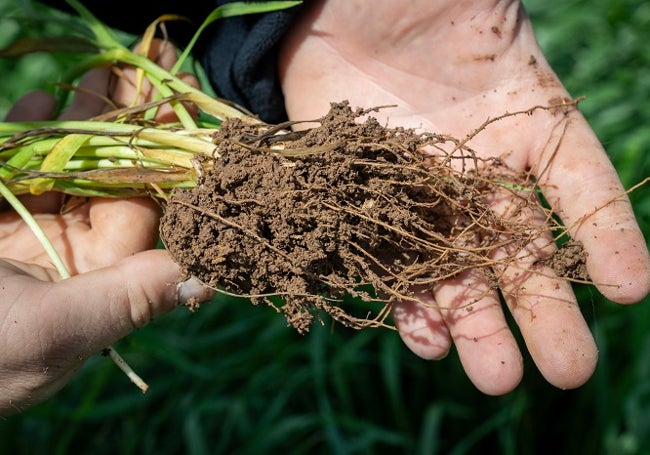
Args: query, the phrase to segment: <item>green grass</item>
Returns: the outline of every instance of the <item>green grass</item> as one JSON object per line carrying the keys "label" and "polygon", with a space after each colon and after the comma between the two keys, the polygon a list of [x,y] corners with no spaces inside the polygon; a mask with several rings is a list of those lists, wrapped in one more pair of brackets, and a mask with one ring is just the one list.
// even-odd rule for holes
{"label": "green grass", "polygon": [[[544,382],[528,358],[523,384],[505,397],[487,397],[476,391],[466,378],[453,351],[447,359],[436,363],[419,360],[402,345],[396,333],[384,330],[351,331],[324,325],[303,338],[285,326],[283,319],[270,309],[255,308],[245,301],[221,298],[193,313],[182,309],[133,334],[115,346],[152,387],[144,396],[105,358],[94,356],[67,387],[53,399],[21,415],[0,420],[0,453],[168,453],[207,454],[304,453],[369,454],[381,453],[444,454],[484,453],[488,449],[505,454],[566,453],[641,454],[650,452],[650,300],[627,308],[608,303],[590,287],[579,287],[582,308],[595,333],[601,358],[593,379],[576,391],[559,391]],[[530,0],[525,2],[551,63],[574,96],[586,96],[581,108],[603,142],[628,188],[650,174],[650,5],[642,1],[605,0],[552,2]],[[4,80],[0,93],[0,109],[6,109],[17,95],[54,79],[61,69],[59,57],[39,55],[24,61],[0,61]],[[631,195],[646,237],[650,238],[650,189],[647,185]],[[15,28],[2,26],[0,40],[9,40]]]}

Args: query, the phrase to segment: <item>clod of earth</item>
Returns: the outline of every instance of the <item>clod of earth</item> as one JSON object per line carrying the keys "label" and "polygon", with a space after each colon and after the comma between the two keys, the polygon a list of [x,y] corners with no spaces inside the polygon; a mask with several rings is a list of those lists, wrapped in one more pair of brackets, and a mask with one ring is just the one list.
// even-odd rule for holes
{"label": "clod of earth", "polygon": [[[513,199],[512,207],[542,209],[529,175],[513,171],[497,159],[480,159],[459,140],[436,134],[417,134],[412,130],[385,127],[363,110],[353,111],[346,102],[335,104],[317,126],[299,133],[276,132],[267,126],[247,125],[237,120],[227,121],[214,137],[219,157],[196,162],[201,171],[195,189],[175,189],[167,203],[161,226],[161,237],[166,248],[188,275],[195,276],[211,287],[251,298],[253,303],[265,302],[278,309],[299,332],[305,332],[325,312],[342,324],[357,328],[384,325],[391,307],[412,298],[415,291],[473,268],[482,271],[491,283],[498,283],[500,270],[542,232],[560,228],[522,223],[515,214],[500,215],[493,210],[490,202],[496,193]],[[356,317],[341,303],[347,294],[365,302],[380,302],[382,310],[367,317]],[[490,256],[496,244],[510,253],[497,263]],[[584,261],[584,256],[573,251],[576,262]]]}

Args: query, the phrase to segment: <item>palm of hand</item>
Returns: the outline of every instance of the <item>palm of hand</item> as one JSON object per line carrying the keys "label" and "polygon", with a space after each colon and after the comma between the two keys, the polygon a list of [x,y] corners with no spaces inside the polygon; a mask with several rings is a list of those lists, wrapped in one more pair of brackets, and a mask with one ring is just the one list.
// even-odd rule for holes
{"label": "palm of hand", "polygon": [[[27,206],[37,211],[34,217],[73,275],[109,265],[120,259],[155,246],[157,222],[157,210],[151,201],[139,200],[112,200],[94,199],[90,202],[82,201],[75,207],[74,200],[67,204],[62,204],[63,196],[56,194],[43,195],[45,196],[27,198]],[[47,255],[40,243],[36,242],[32,231],[14,211],[0,212],[0,249],[3,253],[3,257],[46,267],[52,267],[51,259]]]}
{"label": "palm of hand", "polygon": [[[546,105],[569,96],[547,63],[536,43],[530,24],[516,2],[413,2],[396,17],[395,4],[389,1],[375,2],[370,12],[357,2],[329,2],[314,10],[311,28],[300,30],[300,39],[291,40],[285,45],[292,60],[283,62],[285,70],[284,85],[288,87],[287,104],[290,115],[296,112],[313,112],[311,118],[320,116],[329,101],[338,101],[341,96],[350,98],[352,104],[367,107],[395,104],[396,108],[386,109],[378,113],[393,124],[448,134],[461,138],[471,132],[489,118],[539,105]],[[537,115],[529,119],[520,117],[500,123],[472,141],[472,147],[482,154],[501,155],[507,151],[510,164],[519,168],[531,167],[538,157],[531,155],[548,136],[548,125],[558,121],[553,115]],[[546,132],[537,138],[527,126],[531,124]],[[296,59],[296,52],[300,59],[311,58],[310,65]],[[491,8],[484,7],[483,3],[497,3]]]}
{"label": "palm of hand", "polygon": [[[379,112],[387,122],[464,138],[487,119],[541,105],[553,104],[569,96],[541,53],[528,20],[519,2],[412,2],[398,11],[394,1],[375,1],[370,9],[364,1],[335,0],[317,3],[285,40],[280,69],[288,112],[292,119],[317,118],[327,110],[329,102],[348,99],[353,106],[369,107],[392,104],[398,107]],[[593,280],[608,298],[624,303],[640,300],[650,288],[650,263],[644,241],[619,181],[598,140],[579,113],[561,114],[538,110],[534,114],[511,117],[492,124],[468,143],[481,156],[501,156],[512,168],[530,171],[537,176],[546,196],[575,238],[582,241],[589,254],[588,267]],[[402,338],[412,350],[424,358],[444,357],[453,339],[469,378],[484,392],[498,394],[512,389],[522,377],[522,358],[502,312],[498,296],[477,273],[467,273],[423,293],[420,300],[431,305],[402,305],[394,314]],[[594,372],[597,350],[568,283],[554,277],[550,270],[539,270],[542,275],[532,275],[525,281],[506,272],[500,285],[507,304],[541,373],[552,383],[562,388],[580,386]],[[516,265],[527,270],[541,253],[532,247],[534,255]],[[612,265],[613,247],[625,260]],[[585,223],[580,221],[596,207],[603,207]]]}

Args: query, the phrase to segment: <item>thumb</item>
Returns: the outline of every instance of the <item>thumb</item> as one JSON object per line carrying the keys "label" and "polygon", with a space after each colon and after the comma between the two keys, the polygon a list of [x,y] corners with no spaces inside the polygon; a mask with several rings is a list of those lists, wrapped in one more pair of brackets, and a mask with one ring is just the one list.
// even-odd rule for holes
{"label": "thumb", "polygon": [[150,250],[133,255],[111,266],[74,276],[59,282],[53,288],[54,295],[49,297],[50,302],[64,302],[65,325],[60,336],[68,338],[68,348],[77,349],[76,355],[84,358],[106,347],[158,317],[174,309],[179,303],[200,302],[208,300],[214,294],[195,279],[185,280],[178,266],[165,250]]}

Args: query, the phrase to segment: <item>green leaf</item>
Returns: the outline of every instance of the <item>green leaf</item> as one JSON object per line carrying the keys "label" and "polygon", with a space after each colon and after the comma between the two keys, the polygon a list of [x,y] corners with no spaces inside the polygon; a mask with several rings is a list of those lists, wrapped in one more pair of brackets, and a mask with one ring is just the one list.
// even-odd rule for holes
{"label": "green leaf", "polygon": [[66,0],[69,5],[77,11],[77,12],[85,22],[94,35],[98,46],[109,49],[116,48],[124,48],[112,30],[95,17],[92,13],[77,0]]}
{"label": "green leaf", "polygon": [[8,46],[0,50],[0,57],[14,58],[37,52],[60,53],[88,53],[95,52],[99,49],[95,45],[82,38],[67,36],[69,37],[54,37],[50,36],[48,37],[23,38],[15,41]]}
{"label": "green leaf", "polygon": [[199,37],[206,27],[218,19],[229,17],[269,12],[281,10],[296,6],[302,3],[302,1],[269,1],[265,2],[235,2],[222,5],[218,7],[206,18],[192,38],[180,56],[177,62],[170,72],[175,75],[189,55]]}
{"label": "green leaf", "polygon": [[33,156],[33,150],[29,147],[23,148],[9,159],[6,163],[7,167],[0,162],[0,181],[7,181],[17,174],[19,169],[25,168]]}
{"label": "green leaf", "polygon": [[22,219],[35,235],[62,278],[69,278],[70,274],[65,264],[56,250],[32,214],[1,180],[0,183],[0,197],[4,198],[8,203]]}
{"label": "green leaf", "polygon": [[[41,165],[40,172],[45,173],[54,173],[63,171],[66,165],[75,154],[92,136],[87,134],[71,134],[64,137],[53,147],[51,152],[46,156]],[[52,189],[54,185],[54,179],[45,177],[34,179],[30,185],[30,192],[36,195],[41,194]]]}

